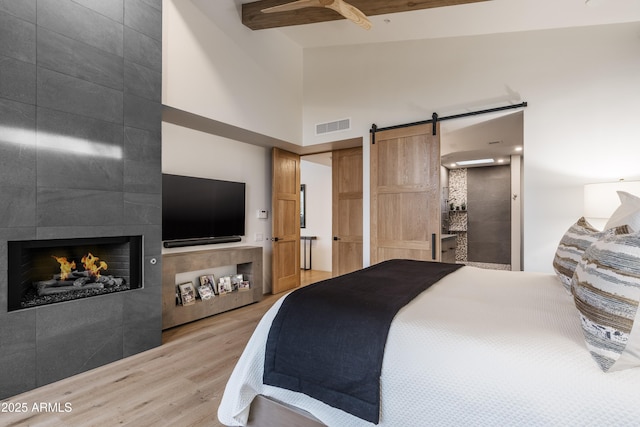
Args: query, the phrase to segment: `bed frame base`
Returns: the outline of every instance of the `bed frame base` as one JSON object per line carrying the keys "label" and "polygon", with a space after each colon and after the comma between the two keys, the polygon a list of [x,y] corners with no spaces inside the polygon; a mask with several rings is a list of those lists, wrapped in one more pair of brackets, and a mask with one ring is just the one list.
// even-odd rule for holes
{"label": "bed frame base", "polygon": [[327,427],[311,414],[303,410],[282,403],[261,395],[257,395],[251,404],[247,427]]}

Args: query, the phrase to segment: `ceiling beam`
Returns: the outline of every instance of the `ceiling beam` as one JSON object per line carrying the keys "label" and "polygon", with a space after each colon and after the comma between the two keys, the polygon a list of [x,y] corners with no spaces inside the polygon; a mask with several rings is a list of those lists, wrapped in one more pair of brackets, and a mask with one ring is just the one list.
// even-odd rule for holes
{"label": "ceiling beam", "polygon": [[[261,13],[262,9],[288,3],[294,0],[261,0],[249,3],[242,4],[242,24],[254,30],[306,24],[343,19],[341,15],[332,10],[324,8],[312,7],[292,11],[273,13]],[[439,7],[456,5],[479,2],[489,0],[415,0],[411,1],[403,0],[346,0],[351,4],[362,11],[366,16],[371,16]]]}

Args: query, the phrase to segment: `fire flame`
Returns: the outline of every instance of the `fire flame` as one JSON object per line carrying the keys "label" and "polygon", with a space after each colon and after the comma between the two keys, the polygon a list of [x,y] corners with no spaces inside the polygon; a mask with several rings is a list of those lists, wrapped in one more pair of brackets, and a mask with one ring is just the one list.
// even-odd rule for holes
{"label": "fire flame", "polygon": [[100,277],[100,270],[105,270],[108,268],[107,263],[103,261],[99,261],[99,258],[90,253],[89,253],[81,259],[83,266],[88,273],[92,276],[96,277],[96,278]]}
{"label": "fire flame", "polygon": [[68,262],[67,258],[66,257],[62,257],[52,256],[60,265],[60,272],[61,276],[60,279],[62,280],[66,280],[69,276],[71,273],[76,267],[75,261]]}
{"label": "fire flame", "polygon": [[[81,261],[85,270],[90,277],[97,279],[101,276],[100,273],[101,270],[107,270],[108,266],[105,261],[100,261],[100,258],[96,257],[91,253],[89,253],[82,258]],[[52,256],[60,265],[60,280],[67,280],[72,274],[76,268],[76,263],[74,261],[69,262],[66,257],[60,257],[53,255]]]}

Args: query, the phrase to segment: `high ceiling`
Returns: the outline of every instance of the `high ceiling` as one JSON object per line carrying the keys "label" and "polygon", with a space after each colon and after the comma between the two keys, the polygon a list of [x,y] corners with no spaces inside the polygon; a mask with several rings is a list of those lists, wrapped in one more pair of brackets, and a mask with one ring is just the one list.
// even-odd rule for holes
{"label": "high ceiling", "polygon": [[[256,0],[190,0],[217,24],[243,35],[267,33],[278,33],[304,49],[340,46],[468,36],[503,33],[634,22],[640,22],[640,0],[491,0],[402,12],[367,16],[374,26],[369,30],[365,30],[352,22],[342,18],[336,13],[338,20],[257,30],[252,30],[242,24],[242,5]],[[443,122],[441,130],[452,137],[451,144],[455,145],[460,138],[469,133],[465,128],[473,126],[475,134],[481,133],[486,136],[480,143],[487,145],[494,155],[496,150],[505,149],[511,150],[515,145],[522,145],[521,134],[519,138],[507,118],[507,125],[501,120],[491,120],[497,117],[482,117],[492,124],[505,128],[494,134],[486,131],[487,126],[465,120]],[[457,151],[472,155],[464,147],[454,147],[450,149],[445,146],[443,152],[445,164],[458,159]],[[290,0],[268,0],[273,4],[283,4]],[[449,0],[414,0],[415,3]],[[378,4],[378,0],[369,0]],[[640,27],[637,35],[640,39]],[[368,0],[361,0],[359,4]],[[329,10],[324,12],[335,13]]]}
{"label": "high ceiling", "polygon": [[[255,31],[279,31],[304,48],[436,38],[452,37],[509,32],[640,21],[640,0],[492,0],[464,4],[369,16],[373,26],[370,30],[366,30],[345,19]],[[238,9],[238,20],[241,20],[242,4],[255,2],[244,0],[234,0]],[[289,0],[270,0],[276,4],[285,3]],[[338,14],[330,10],[321,10],[322,12],[333,13],[339,18]],[[413,2],[425,4],[426,0]]]}

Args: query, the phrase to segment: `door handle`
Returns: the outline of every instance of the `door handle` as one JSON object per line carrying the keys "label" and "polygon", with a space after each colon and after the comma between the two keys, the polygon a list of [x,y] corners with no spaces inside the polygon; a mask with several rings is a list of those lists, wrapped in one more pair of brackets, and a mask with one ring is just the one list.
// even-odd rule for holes
{"label": "door handle", "polygon": [[279,238],[277,237],[273,237],[271,240],[274,242],[278,242],[279,240]]}
{"label": "door handle", "polygon": [[334,236],[333,239],[335,241],[337,241],[341,239],[337,236]]}
{"label": "door handle", "polygon": [[[434,233],[432,233],[431,250],[432,248],[432,260],[436,261],[436,234]],[[434,131],[435,129],[435,122],[434,124]]]}

